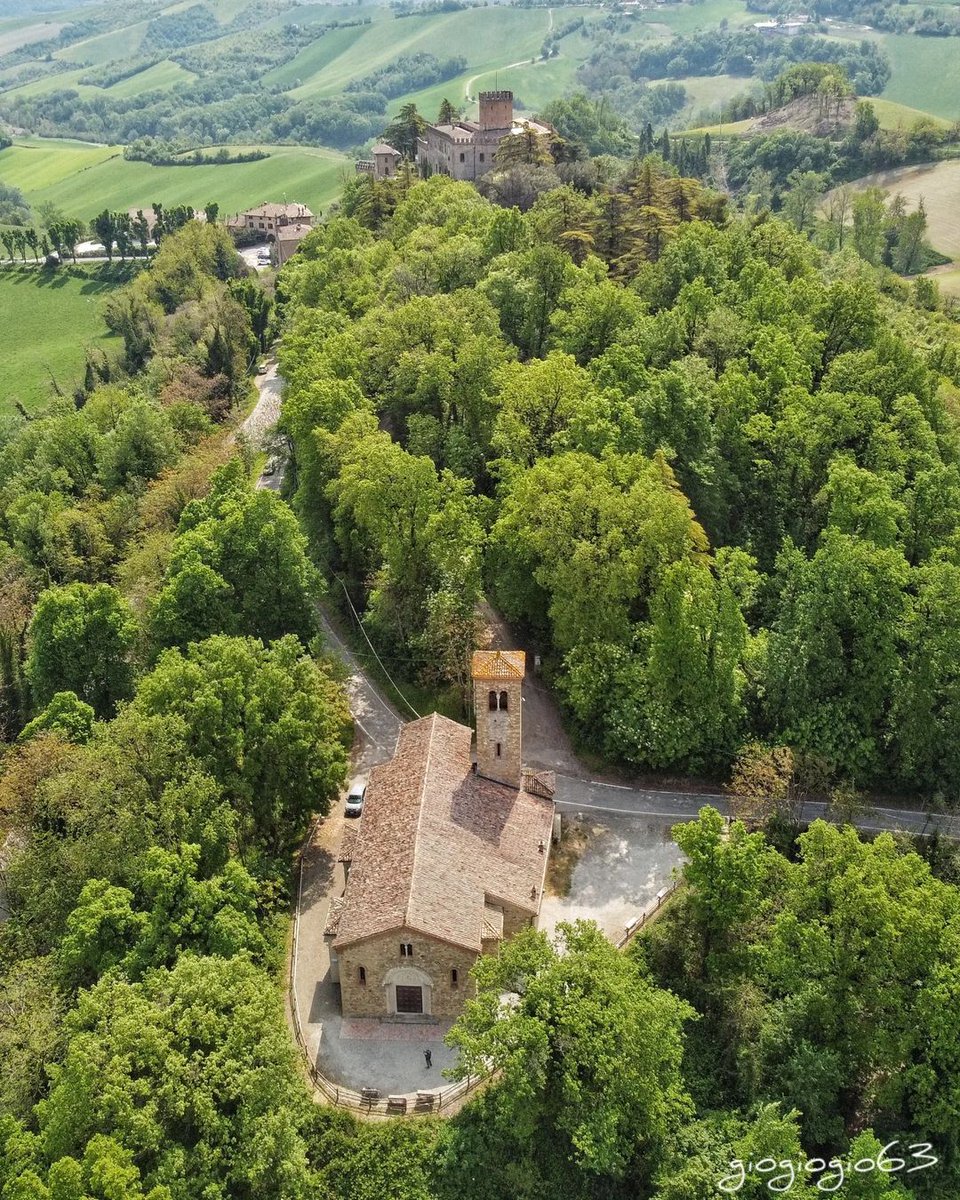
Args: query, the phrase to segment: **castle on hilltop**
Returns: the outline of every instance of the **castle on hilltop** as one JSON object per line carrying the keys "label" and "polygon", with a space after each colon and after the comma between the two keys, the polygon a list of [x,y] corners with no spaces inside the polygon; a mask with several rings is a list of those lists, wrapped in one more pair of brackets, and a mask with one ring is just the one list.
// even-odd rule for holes
{"label": "castle on hilltop", "polygon": [[[416,162],[421,175],[444,174],[458,180],[475,181],[494,167],[497,150],[505,137],[531,130],[539,135],[549,135],[553,131],[546,125],[529,119],[513,117],[513,91],[499,90],[479,93],[479,115],[476,121],[460,119],[450,124],[428,124],[418,142]],[[356,169],[379,180],[395,176],[401,156],[397,150],[385,143],[380,143],[372,150],[372,159],[357,162]]]}

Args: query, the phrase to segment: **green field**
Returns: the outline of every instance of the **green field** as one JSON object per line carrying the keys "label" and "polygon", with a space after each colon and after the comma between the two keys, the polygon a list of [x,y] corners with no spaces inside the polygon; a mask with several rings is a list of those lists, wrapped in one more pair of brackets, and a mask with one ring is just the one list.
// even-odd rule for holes
{"label": "green field", "polygon": [[898,193],[903,195],[910,210],[915,209],[922,198],[928,221],[928,238],[933,247],[943,254],[955,259],[960,259],[960,160],[948,160],[942,162],[916,165],[873,174],[858,180],[855,187],[879,186],[892,195]]}
{"label": "green field", "polygon": [[147,21],[140,22],[75,43],[56,52],[54,56],[65,61],[95,66],[135,56],[140,47],[147,27]]}
{"label": "green field", "polygon": [[55,394],[50,381],[51,373],[66,395],[82,380],[86,347],[108,348],[119,344],[119,340],[107,334],[102,317],[103,302],[125,278],[120,268],[88,267],[51,272],[28,266],[22,268],[0,267],[0,343],[4,367],[4,382],[0,390],[0,413],[7,414],[16,400],[30,412],[46,406]]}
{"label": "green field", "polygon": [[891,62],[891,78],[881,98],[943,118],[950,122],[960,119],[960,37],[924,37],[907,34],[891,34],[873,30],[866,32],[860,27],[835,27],[833,33],[838,38],[858,40],[868,37],[879,43]]}
{"label": "green field", "polygon": [[0,54],[5,54],[22,46],[55,37],[63,26],[61,21],[42,20],[33,17],[15,18],[0,22]]}
{"label": "green field", "polygon": [[6,94],[27,97],[63,89],[74,89],[83,96],[103,95],[102,90],[90,85],[80,84],[80,77],[88,73],[89,67],[77,67],[71,70],[52,73],[15,88],[11,88]]}
{"label": "green field", "polygon": [[718,25],[721,20],[726,20],[731,26],[748,25],[763,18],[764,14],[759,11],[748,11],[742,0],[704,0],[704,3],[664,4],[638,14],[636,19],[645,23],[660,25],[673,34],[688,34]]}
{"label": "green field", "polygon": [[[301,83],[290,92],[294,97],[340,93],[348,82],[389,63],[404,54],[431,53],[440,58],[464,55],[470,75],[537,56],[550,26],[550,14],[544,9],[490,7],[398,19],[388,16],[358,30],[341,30],[321,38],[278,71],[265,76],[266,81],[284,84]],[[343,47],[331,58],[331,48],[324,45],[328,38]],[[359,37],[341,37],[359,32]]]}
{"label": "green field", "polygon": [[936,38],[905,35],[883,35],[881,44],[891,59],[892,73],[890,81],[883,93],[883,97],[936,115],[951,121],[960,119],[960,38],[952,37]]}
{"label": "green field", "polygon": [[717,110],[719,106],[736,96],[748,91],[753,81],[739,76],[721,75],[717,76],[695,76],[685,77],[678,80],[686,89],[688,97],[688,111],[694,115],[704,109]]}
{"label": "green field", "polygon": [[0,154],[0,179],[21,189],[32,207],[51,201],[68,214],[88,220],[106,207],[116,210],[149,206],[156,200],[166,205],[191,204],[199,208],[209,201],[219,202],[222,213],[232,213],[266,199],[299,201],[320,212],[340,193],[342,170],[351,165],[345,156],[333,150],[296,146],[264,146],[270,157],[253,163],[220,166],[156,167],[144,162],[126,162],[119,147],[92,147],[60,140],[22,139]]}
{"label": "green field", "polygon": [[191,72],[169,60],[163,60],[146,69],[114,84],[104,91],[111,97],[133,97],[145,91],[165,89],[182,82],[188,82],[197,77]]}
{"label": "green field", "polygon": [[943,297],[960,298],[960,269],[953,265],[949,268],[941,270],[935,270],[929,273],[937,284]]}

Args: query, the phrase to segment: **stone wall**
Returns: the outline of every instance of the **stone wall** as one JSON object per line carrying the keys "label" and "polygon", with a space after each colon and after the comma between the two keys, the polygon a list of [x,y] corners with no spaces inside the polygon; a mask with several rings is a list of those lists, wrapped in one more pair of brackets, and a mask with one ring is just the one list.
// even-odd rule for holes
{"label": "stone wall", "polygon": [[[400,982],[414,984],[422,982],[412,974],[425,977],[424,1014],[440,1017],[455,1017],[460,1014],[465,1000],[474,993],[469,973],[478,955],[417,932],[395,930],[381,936],[363,941],[339,950],[342,1011],[345,1016],[382,1017],[392,1014],[391,985],[403,971]],[[400,943],[410,943],[414,949],[412,957],[400,957]],[[359,983],[359,969],[362,965],[367,983]],[[455,969],[458,974],[457,986],[453,986],[451,973]]]}
{"label": "stone wall", "polygon": [[479,97],[479,125],[484,129],[509,130],[513,123],[513,92],[508,90],[480,92]]}
{"label": "stone wall", "polygon": [[[521,781],[522,747],[522,680],[485,680],[477,677],[474,681],[474,704],[476,723],[477,771],[482,776],[519,788]],[[507,709],[490,710],[489,694],[492,690],[499,700],[504,691],[507,697]]]}

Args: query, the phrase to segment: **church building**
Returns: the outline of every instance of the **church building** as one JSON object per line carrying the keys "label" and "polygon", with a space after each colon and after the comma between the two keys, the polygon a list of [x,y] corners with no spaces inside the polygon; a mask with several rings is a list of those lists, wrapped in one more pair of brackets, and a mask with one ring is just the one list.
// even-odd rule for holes
{"label": "church building", "polygon": [[472,668],[477,737],[474,765],[471,728],[435,714],[404,726],[392,761],[372,769],[355,843],[346,853],[346,889],[335,905],[327,932],[339,977],[343,1013],[347,1016],[420,1019],[457,1016],[471,992],[470,969],[480,954],[495,952],[501,941],[538,922],[554,818],[553,773],[535,773],[522,769],[522,711],[523,651],[474,652]]}

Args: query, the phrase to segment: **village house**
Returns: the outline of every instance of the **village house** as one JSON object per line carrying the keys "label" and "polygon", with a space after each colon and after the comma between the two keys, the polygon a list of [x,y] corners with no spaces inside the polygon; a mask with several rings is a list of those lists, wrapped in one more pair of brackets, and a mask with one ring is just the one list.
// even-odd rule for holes
{"label": "village house", "polygon": [[252,231],[263,235],[263,241],[273,242],[279,229],[292,225],[303,225],[312,227],[316,218],[307,206],[299,203],[265,203],[227,218],[226,225],[228,229],[236,231]]}
{"label": "village house", "polygon": [[334,980],[339,980],[343,1015],[357,1017],[422,1019],[458,1016],[472,988],[469,972],[479,955],[494,952],[503,940],[538,922],[554,819],[554,775],[523,770],[521,754],[523,651],[476,651],[472,665],[477,731],[476,764],[471,760],[472,729],[437,714],[410,723],[402,730],[393,760],[372,770],[356,835],[345,842],[340,855],[346,866],[346,891],[333,903],[327,930]]}
{"label": "village house", "polygon": [[295,252],[303,240],[312,230],[313,226],[309,223],[295,223],[281,226],[276,230],[274,248],[275,265],[279,267],[284,265]]}
{"label": "village house", "polygon": [[368,160],[357,160],[356,165],[356,171],[373,175],[375,179],[380,180],[395,177],[402,158],[401,153],[389,144],[381,142],[373,147],[371,153],[372,157]]}

